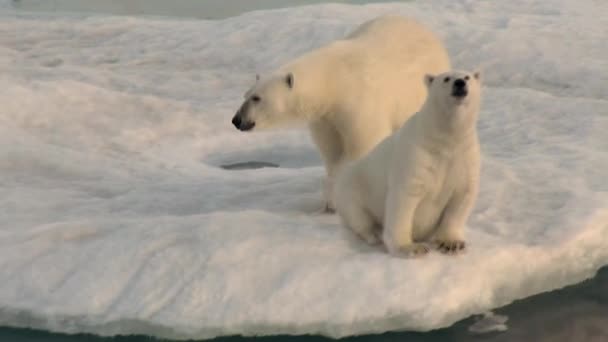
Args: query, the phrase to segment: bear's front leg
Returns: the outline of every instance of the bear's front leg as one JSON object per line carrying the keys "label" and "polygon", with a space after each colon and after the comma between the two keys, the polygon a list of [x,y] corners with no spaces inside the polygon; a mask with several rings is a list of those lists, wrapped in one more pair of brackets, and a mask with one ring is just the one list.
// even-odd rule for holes
{"label": "bear's front leg", "polygon": [[426,255],[430,250],[429,245],[422,243],[415,243],[413,240],[413,231],[414,213],[422,197],[420,191],[412,191],[412,186],[396,186],[388,190],[384,224],[383,239],[385,245],[391,255],[402,257],[416,257]]}
{"label": "bear's front leg", "polygon": [[323,186],[324,212],[329,213],[335,212],[335,207],[332,200],[333,196],[333,188],[334,178],[338,169],[341,164],[344,157],[344,151],[341,138],[338,132],[329,120],[323,119],[319,119],[309,124],[310,133],[313,140],[318,148],[326,170],[326,175]]}
{"label": "bear's front leg", "polygon": [[456,254],[465,250],[466,246],[464,235],[465,225],[474,205],[477,193],[477,187],[471,184],[461,191],[456,191],[447,204],[443,212],[442,218],[433,238],[434,245],[440,251],[445,254]]}
{"label": "bear's front leg", "polygon": [[323,197],[325,202],[325,206],[323,212],[327,214],[335,214],[335,206],[333,202],[333,195],[334,179],[333,175],[327,174],[324,180],[323,189],[324,194]]}

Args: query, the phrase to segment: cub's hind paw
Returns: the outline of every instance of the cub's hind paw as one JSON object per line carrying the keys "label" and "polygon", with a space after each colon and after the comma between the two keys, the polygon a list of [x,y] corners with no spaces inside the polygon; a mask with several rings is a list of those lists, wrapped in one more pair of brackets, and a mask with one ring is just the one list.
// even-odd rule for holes
{"label": "cub's hind paw", "polygon": [[367,232],[364,234],[359,234],[360,237],[370,245],[378,245],[381,241],[378,237],[377,235],[370,231],[371,232]]}
{"label": "cub's hind paw", "polygon": [[441,252],[445,254],[457,254],[464,251],[466,247],[466,245],[465,241],[459,240],[450,240],[448,241],[435,241],[436,248]]}
{"label": "cub's hind paw", "polygon": [[430,248],[428,245],[421,243],[413,243],[407,245],[398,247],[391,251],[391,255],[392,254],[399,257],[412,258],[421,257],[426,255],[430,252]]}
{"label": "cub's hind paw", "polygon": [[318,215],[332,215],[336,213],[335,209],[328,204],[326,203],[323,207],[316,209],[313,212],[313,214]]}

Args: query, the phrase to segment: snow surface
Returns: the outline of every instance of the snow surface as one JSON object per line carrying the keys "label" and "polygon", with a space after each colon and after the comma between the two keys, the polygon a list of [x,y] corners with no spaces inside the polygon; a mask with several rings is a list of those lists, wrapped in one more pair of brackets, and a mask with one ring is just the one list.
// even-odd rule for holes
{"label": "snow surface", "polygon": [[[328,5],[254,12],[220,21],[169,20],[122,17],[30,15],[3,10],[0,20],[0,324],[68,332],[90,332],[104,335],[140,333],[170,338],[205,338],[233,334],[322,334],[335,337],[392,330],[431,330],[525,297],[582,281],[608,262],[608,45],[608,4],[598,1],[476,1],[437,0],[364,6]],[[483,157],[480,199],[468,223],[469,252],[456,258],[434,254],[419,260],[398,259],[363,244],[340,226],[336,216],[319,214],[323,168],[305,129],[279,130],[247,134],[236,131],[229,122],[256,72],[264,72],[303,52],[343,35],[365,20],[388,12],[414,16],[442,35],[458,68],[483,67],[486,83],[479,126]],[[250,161],[275,163],[281,166],[246,170],[225,170],[220,165]]]}

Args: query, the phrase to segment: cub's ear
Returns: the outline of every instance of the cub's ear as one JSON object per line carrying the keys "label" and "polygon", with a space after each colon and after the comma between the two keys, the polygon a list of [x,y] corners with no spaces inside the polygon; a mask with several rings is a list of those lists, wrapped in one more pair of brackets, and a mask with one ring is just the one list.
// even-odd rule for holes
{"label": "cub's ear", "polygon": [[425,85],[428,87],[430,87],[433,82],[435,78],[435,76],[430,74],[426,74],[424,78]]}
{"label": "cub's ear", "polygon": [[480,80],[481,78],[481,71],[478,69],[477,69],[473,72],[473,76],[476,80]]}
{"label": "cub's ear", "polygon": [[290,89],[292,89],[294,85],[294,77],[292,73],[288,73],[285,78],[285,81],[287,85]]}

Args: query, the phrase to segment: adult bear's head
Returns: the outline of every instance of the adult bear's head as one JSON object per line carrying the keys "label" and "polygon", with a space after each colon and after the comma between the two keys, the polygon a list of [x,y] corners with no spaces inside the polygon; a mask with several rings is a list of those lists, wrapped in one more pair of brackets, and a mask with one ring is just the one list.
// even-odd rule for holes
{"label": "adult bear's head", "polygon": [[295,79],[293,73],[289,72],[275,75],[261,81],[256,76],[256,83],[251,89],[246,92],[244,101],[232,119],[232,124],[238,129],[242,131],[251,131],[254,127],[261,128],[271,126],[281,121],[285,121],[288,117],[288,111],[293,110],[294,104],[296,100],[295,89]]}

